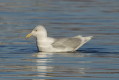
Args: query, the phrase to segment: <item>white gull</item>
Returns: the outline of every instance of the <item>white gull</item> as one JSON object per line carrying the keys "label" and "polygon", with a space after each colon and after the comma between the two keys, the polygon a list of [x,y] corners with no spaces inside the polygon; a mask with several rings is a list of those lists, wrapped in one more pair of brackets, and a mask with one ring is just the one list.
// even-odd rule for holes
{"label": "white gull", "polygon": [[32,36],[36,37],[37,41],[37,45],[39,49],[39,51],[46,52],[71,52],[75,51],[83,45],[90,40],[91,40],[92,36],[83,37],[79,35],[77,36],[66,38],[55,38],[49,37],[47,36],[47,32],[44,26],[40,25],[36,26],[32,31],[32,32],[27,35],[26,38],[30,38],[28,37]]}

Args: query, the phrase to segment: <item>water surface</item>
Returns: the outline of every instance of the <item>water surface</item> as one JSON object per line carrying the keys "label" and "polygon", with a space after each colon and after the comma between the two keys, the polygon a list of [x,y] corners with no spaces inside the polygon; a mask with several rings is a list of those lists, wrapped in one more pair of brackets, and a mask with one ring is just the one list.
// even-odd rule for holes
{"label": "water surface", "polygon": [[[40,0],[1,0],[0,3],[0,80],[118,80],[119,78],[119,22],[119,4],[118,0],[57,0],[46,0],[48,1]],[[89,36],[91,35],[95,37],[92,40],[86,44],[77,51],[73,53],[48,53],[38,52],[37,48],[35,44],[35,40],[33,37],[28,40],[25,39],[25,35],[29,33],[35,26],[40,24],[44,25],[48,31],[48,35],[52,37],[69,37],[77,35]]]}

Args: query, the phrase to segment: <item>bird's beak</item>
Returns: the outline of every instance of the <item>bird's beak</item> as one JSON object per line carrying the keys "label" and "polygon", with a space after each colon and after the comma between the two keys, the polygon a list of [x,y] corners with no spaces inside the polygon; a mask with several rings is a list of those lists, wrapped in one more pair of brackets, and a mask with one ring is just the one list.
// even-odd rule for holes
{"label": "bird's beak", "polygon": [[32,34],[30,33],[26,35],[26,39],[32,36]]}

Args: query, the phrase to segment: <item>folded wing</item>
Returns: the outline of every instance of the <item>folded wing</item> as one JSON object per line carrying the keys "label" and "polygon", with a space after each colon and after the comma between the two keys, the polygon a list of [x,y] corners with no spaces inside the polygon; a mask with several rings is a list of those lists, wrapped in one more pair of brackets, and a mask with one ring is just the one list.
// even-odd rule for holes
{"label": "folded wing", "polygon": [[59,49],[69,48],[73,50],[74,49],[75,49],[82,44],[82,39],[80,38],[70,37],[72,38],[65,38],[57,39],[53,42],[55,43],[52,43],[52,46],[55,48],[61,48]]}

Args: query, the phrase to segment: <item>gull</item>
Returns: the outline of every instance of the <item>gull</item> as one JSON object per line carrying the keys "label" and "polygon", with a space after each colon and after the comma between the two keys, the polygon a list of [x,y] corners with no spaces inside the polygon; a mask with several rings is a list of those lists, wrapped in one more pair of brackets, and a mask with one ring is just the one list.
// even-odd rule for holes
{"label": "gull", "polygon": [[32,32],[26,35],[26,38],[28,38],[32,36],[36,37],[36,40],[39,51],[44,52],[73,52],[77,50],[78,49],[87,42],[92,39],[93,36],[90,36],[84,37],[80,35],[74,36],[75,37],[60,38],[56,38],[48,37],[47,31],[44,26],[40,25],[36,26],[32,31]]}

